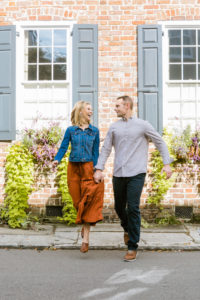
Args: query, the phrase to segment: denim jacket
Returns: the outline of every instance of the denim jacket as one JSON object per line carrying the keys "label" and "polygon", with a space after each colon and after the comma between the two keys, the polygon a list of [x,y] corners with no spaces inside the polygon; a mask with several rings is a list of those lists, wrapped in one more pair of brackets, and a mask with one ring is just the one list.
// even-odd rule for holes
{"label": "denim jacket", "polygon": [[63,157],[68,149],[69,143],[70,141],[71,143],[71,152],[69,157],[69,161],[74,162],[86,162],[93,161],[93,165],[95,166],[96,165],[99,154],[99,132],[98,128],[95,127],[90,124],[89,123],[89,127],[84,130],[77,126],[72,126],[68,127],[66,131],[62,142],[57,154],[54,159],[54,160],[58,160],[59,163]]}

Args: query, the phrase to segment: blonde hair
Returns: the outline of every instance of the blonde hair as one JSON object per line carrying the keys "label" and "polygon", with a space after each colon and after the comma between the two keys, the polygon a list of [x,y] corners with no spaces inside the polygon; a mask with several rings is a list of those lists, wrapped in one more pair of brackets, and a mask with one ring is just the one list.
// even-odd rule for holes
{"label": "blonde hair", "polygon": [[84,123],[84,118],[82,117],[81,112],[87,105],[92,105],[88,102],[84,101],[80,101],[76,103],[71,113],[71,122],[73,126],[82,126]]}

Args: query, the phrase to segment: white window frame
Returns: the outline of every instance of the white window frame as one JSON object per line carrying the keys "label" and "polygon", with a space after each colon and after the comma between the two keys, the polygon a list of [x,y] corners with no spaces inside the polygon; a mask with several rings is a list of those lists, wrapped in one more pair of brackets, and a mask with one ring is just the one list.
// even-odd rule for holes
{"label": "white window frame", "polygon": [[[16,123],[17,133],[19,133],[18,130],[21,129],[21,124],[23,121],[23,97],[20,95],[23,95],[23,85],[32,83],[42,85],[47,84],[55,84],[57,85],[65,83],[70,86],[70,112],[72,109],[72,38],[71,34],[73,29],[73,25],[77,23],[74,21],[53,21],[49,22],[43,21],[24,21],[22,22],[15,22],[14,24],[16,27],[17,36],[16,39]],[[34,28],[40,28],[44,29],[53,28],[58,29],[62,28],[68,29],[68,33],[67,42],[68,42],[67,49],[67,55],[68,53],[67,62],[67,80],[61,81],[63,80],[54,80],[48,81],[44,80],[40,81],[24,81],[24,62],[25,64],[24,55],[25,55],[24,32],[26,30],[32,29]]]}
{"label": "white window frame", "polygon": [[[70,39],[70,33],[68,28],[66,27],[49,27],[51,26],[45,27],[39,27],[39,28],[34,26],[34,27],[25,28],[24,30],[27,31],[43,30],[47,30],[52,31],[56,29],[61,30],[66,30],[67,36],[66,35],[67,41],[67,42],[65,46],[67,50],[66,63],[64,63],[66,66],[67,67],[66,72],[66,77],[67,79],[63,80],[54,80],[50,79],[45,81],[49,83],[54,82],[65,82],[69,81],[68,78],[69,76],[70,71],[68,67],[68,46]],[[61,63],[56,63],[52,60],[51,62],[45,63],[41,63],[38,61],[39,57],[37,56],[37,62],[35,63],[31,63],[32,65],[36,65],[37,67],[37,78],[39,75],[39,70],[38,66],[42,64],[43,65],[50,65],[51,67],[51,73],[52,71],[51,78],[53,75],[53,66],[55,66],[57,64],[63,64]],[[27,52],[26,54],[28,59],[28,49],[32,48],[36,48],[37,49],[37,53],[38,55],[40,47],[37,40],[37,44],[36,46],[32,46],[26,45],[26,47],[24,43],[24,48]],[[31,80],[25,79],[24,82],[27,83],[32,83],[36,82],[37,83],[43,82],[46,80],[38,80],[40,79],[35,80]],[[27,70],[26,69],[27,74],[26,77],[28,77],[28,65],[29,65],[28,61],[26,62],[24,62],[24,67],[25,66]],[[50,48],[51,50],[54,48],[53,43],[53,39],[50,46],[47,47]],[[60,48],[64,48],[64,46],[63,46]]]}
{"label": "white window frame", "polygon": [[[163,125],[166,126],[168,125],[168,121],[167,116],[165,113],[168,109],[168,104],[166,99],[167,89],[167,85],[170,84],[183,84],[181,85],[188,84],[195,84],[199,83],[200,85],[200,80],[169,80],[169,55],[168,34],[168,30],[171,29],[200,29],[200,21],[198,20],[193,20],[191,21],[163,21],[157,23],[161,25],[162,25],[163,38],[162,49],[163,49],[162,54],[163,75]],[[197,120],[197,111],[195,117],[194,115],[194,119]]]}

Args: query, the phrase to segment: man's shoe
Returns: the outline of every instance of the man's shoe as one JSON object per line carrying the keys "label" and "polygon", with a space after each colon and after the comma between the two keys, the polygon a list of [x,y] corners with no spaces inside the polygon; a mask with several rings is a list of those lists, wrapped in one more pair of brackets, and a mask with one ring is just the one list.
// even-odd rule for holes
{"label": "man's shoe", "polygon": [[87,243],[82,242],[81,249],[80,247],[80,252],[84,253],[88,252],[89,244]]}
{"label": "man's shoe", "polygon": [[125,245],[128,245],[129,237],[127,232],[124,232],[124,241]]}
{"label": "man's shoe", "polygon": [[136,260],[137,252],[136,250],[130,251],[130,249],[124,257],[124,261],[126,261],[131,262]]}

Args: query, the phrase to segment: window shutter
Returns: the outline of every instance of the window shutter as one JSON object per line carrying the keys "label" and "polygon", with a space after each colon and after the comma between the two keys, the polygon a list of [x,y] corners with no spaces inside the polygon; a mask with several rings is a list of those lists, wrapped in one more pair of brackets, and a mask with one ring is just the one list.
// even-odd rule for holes
{"label": "window shutter", "polygon": [[162,134],[163,124],[162,85],[162,29],[161,25],[139,25],[138,28],[138,104],[139,118],[149,121],[160,134]]}
{"label": "window shutter", "polygon": [[83,100],[88,101],[92,104],[94,113],[93,116],[93,122],[96,127],[98,124],[98,25],[81,24],[76,24],[73,28],[73,80],[72,89],[73,101],[73,105],[78,101]]}
{"label": "window shutter", "polygon": [[14,140],[16,135],[16,106],[15,102],[16,94],[15,82],[16,78],[16,58],[15,60],[16,52],[16,31],[15,26],[0,26],[0,140]]}

